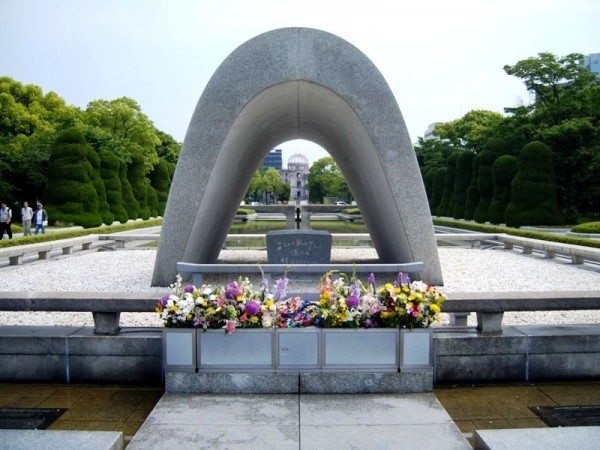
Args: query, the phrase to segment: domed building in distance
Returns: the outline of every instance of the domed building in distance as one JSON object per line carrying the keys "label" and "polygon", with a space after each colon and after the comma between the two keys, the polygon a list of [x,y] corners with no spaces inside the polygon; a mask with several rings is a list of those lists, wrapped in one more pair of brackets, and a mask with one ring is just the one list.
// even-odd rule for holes
{"label": "domed building in distance", "polygon": [[287,169],[283,169],[280,171],[282,180],[283,181],[290,185],[290,203],[298,201],[308,203],[309,192],[308,191],[307,183],[309,168],[309,161],[303,154],[294,154],[288,158]]}

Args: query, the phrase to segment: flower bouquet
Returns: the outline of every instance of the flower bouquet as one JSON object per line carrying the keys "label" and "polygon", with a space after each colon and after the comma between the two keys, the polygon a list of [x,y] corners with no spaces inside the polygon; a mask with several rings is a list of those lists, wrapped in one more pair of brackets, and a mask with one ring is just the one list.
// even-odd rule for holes
{"label": "flower bouquet", "polygon": [[441,305],[447,298],[436,288],[420,281],[411,282],[409,278],[400,273],[398,278],[393,284],[387,283],[377,291],[379,301],[383,308],[379,315],[380,323],[384,326],[399,326],[403,328],[427,328],[434,322],[439,321],[441,312]]}

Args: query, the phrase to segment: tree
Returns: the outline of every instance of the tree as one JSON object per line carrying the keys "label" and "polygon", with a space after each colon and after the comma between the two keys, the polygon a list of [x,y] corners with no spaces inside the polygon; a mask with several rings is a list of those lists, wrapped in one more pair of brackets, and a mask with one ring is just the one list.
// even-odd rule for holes
{"label": "tree", "polygon": [[121,182],[123,203],[128,215],[129,219],[132,220],[139,218],[139,210],[140,206],[138,202],[133,193],[132,187],[128,179],[127,174],[128,173],[127,164],[120,162],[119,167],[119,177]]}
{"label": "tree", "polygon": [[455,219],[463,218],[464,214],[467,190],[470,185],[472,177],[472,164],[475,154],[470,151],[462,151],[459,156],[456,163],[454,185],[452,197],[452,211],[449,211]]}
{"label": "tree", "polygon": [[565,219],[558,207],[552,162],[552,153],[549,147],[538,140],[528,144],[522,149],[518,162],[518,170],[511,184],[511,200],[506,209],[505,217],[507,226],[518,227],[524,225],[560,225],[565,223]]}
{"label": "tree", "polygon": [[49,163],[49,175],[48,184],[45,195],[46,207],[51,221],[62,223],[82,225],[87,228],[102,225],[102,218],[98,211],[98,197],[92,179],[93,168],[86,157],[89,149],[81,130],[72,127],[60,134],[52,151]]}
{"label": "tree", "polygon": [[494,224],[500,224],[505,222],[505,210],[511,198],[511,184],[518,168],[518,159],[511,155],[503,155],[496,159],[492,167],[493,183],[493,196],[488,211],[489,221]]}
{"label": "tree", "polygon": [[461,151],[454,151],[449,157],[447,163],[447,169],[443,194],[439,204],[437,205],[436,212],[437,216],[447,216],[451,214],[452,208],[451,203],[454,186],[456,164],[461,153]]}
{"label": "tree", "polygon": [[516,112],[521,123],[517,129],[524,132],[529,141],[538,140],[549,146],[552,152],[559,205],[572,219],[595,203],[591,196],[595,190],[595,175],[591,169],[595,164],[593,155],[600,144],[600,87],[594,75],[587,70],[583,64],[584,56],[576,52],[560,58],[550,53],[541,53],[536,57],[518,61],[515,65],[503,67],[506,73],[522,79],[527,89],[535,94],[535,101],[527,108],[520,108]]}
{"label": "tree", "polygon": [[578,92],[581,88],[588,87],[595,83],[595,76],[583,66],[584,56],[578,53],[573,53],[560,58],[548,52],[543,52],[534,57],[519,61],[513,66],[505,65],[504,69],[507,74],[522,79],[527,90],[535,94],[534,110],[540,115],[544,115],[555,125],[572,116]]}
{"label": "tree", "polygon": [[315,203],[322,203],[324,198],[329,196],[346,198],[350,198],[351,194],[348,186],[340,170],[332,157],[324,157],[314,162],[309,169],[308,179],[309,195],[309,201]]}
{"label": "tree", "polygon": [[92,166],[91,179],[98,196],[98,211],[102,218],[104,224],[111,225],[114,220],[114,215],[111,213],[109,205],[107,201],[105,186],[100,174],[101,166],[100,158],[94,149],[88,145],[87,148],[87,158],[91,165]]}
{"label": "tree", "polygon": [[498,128],[504,119],[500,113],[484,110],[472,110],[459,119],[449,122],[436,124],[434,132],[439,138],[448,142],[455,148],[460,148],[477,153],[483,149],[487,143],[489,139],[496,135]]}
{"label": "tree", "polygon": [[437,212],[437,207],[440,203],[444,192],[444,188],[446,181],[447,169],[445,166],[440,168],[435,169],[433,184],[432,185],[432,193],[430,202],[429,202],[431,214],[434,215],[439,215]]}
{"label": "tree", "polygon": [[148,195],[147,190],[149,183],[144,174],[144,158],[140,155],[134,155],[131,162],[127,167],[127,178],[129,181],[134,196],[138,204],[138,216],[144,220],[148,220],[151,216],[151,212],[148,205]]}
{"label": "tree", "polygon": [[123,203],[123,197],[121,181],[119,175],[119,160],[111,151],[105,151],[100,154],[100,174],[105,186],[107,203],[109,204],[109,208],[114,217],[114,219],[122,223],[126,223],[129,217]]}
{"label": "tree", "polygon": [[181,144],[176,141],[172,136],[166,133],[156,129],[156,133],[161,143],[156,147],[156,150],[158,157],[172,164],[176,164],[181,150]]}
{"label": "tree", "polygon": [[161,158],[156,166],[154,166],[153,171],[149,174],[151,186],[155,189],[157,196],[157,215],[163,216],[166,206],[171,180],[169,164],[167,161]]}
{"label": "tree", "polygon": [[44,95],[40,87],[33,85],[25,85],[8,77],[0,77],[0,192],[3,198],[17,197],[31,201],[42,196],[46,186],[48,162],[52,148],[60,131],[75,124],[80,113],[78,108],[67,106],[63,100],[52,91]]}
{"label": "tree", "polygon": [[455,150],[455,148],[449,141],[440,139],[436,137],[429,139],[425,139],[419,136],[418,142],[414,147],[418,163],[423,172],[429,168],[434,168],[445,167],[447,159],[451,152]]}
{"label": "tree", "polygon": [[473,218],[480,223],[486,222],[489,218],[488,214],[489,206],[491,202],[493,194],[493,184],[492,167],[496,159],[502,155],[508,153],[503,140],[499,138],[495,138],[488,141],[484,151],[477,155],[478,162],[477,183],[478,195],[479,201],[475,210]]}
{"label": "tree", "polygon": [[[89,127],[86,134],[94,135],[94,141],[115,153],[121,162],[130,163],[135,155],[140,156],[144,163],[144,174],[149,173],[158,161],[157,147],[160,147],[164,152],[162,140],[150,119],[144,114],[136,101],[125,96],[111,101],[97,100],[90,102],[83,115],[85,122]],[[172,143],[163,135],[168,150]]]}

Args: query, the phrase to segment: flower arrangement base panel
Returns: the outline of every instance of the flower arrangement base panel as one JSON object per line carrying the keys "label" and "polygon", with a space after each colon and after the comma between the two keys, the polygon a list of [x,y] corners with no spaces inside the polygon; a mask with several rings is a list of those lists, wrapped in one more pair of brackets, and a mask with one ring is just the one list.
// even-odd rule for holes
{"label": "flower arrangement base panel", "polygon": [[323,371],[357,371],[364,370],[370,372],[388,371],[393,372],[398,372],[398,329],[385,329],[322,329],[323,361]]}
{"label": "flower arrangement base panel", "polygon": [[433,365],[433,334],[431,329],[426,328],[424,329],[402,329],[400,339],[401,344],[400,367],[400,371],[405,371],[431,369]]}
{"label": "flower arrangement base panel", "polygon": [[171,370],[192,371],[196,371],[196,329],[191,329],[164,328],[163,333],[163,366],[167,369]]}
{"label": "flower arrangement base panel", "polygon": [[233,333],[227,334],[222,330],[216,330],[198,331],[198,367],[199,371],[214,370],[230,370],[239,369],[244,371],[251,370],[258,370],[263,371],[274,370],[273,342],[274,334],[274,329],[238,329]]}
{"label": "flower arrangement base panel", "polygon": [[314,327],[308,328],[286,329],[276,329],[277,345],[277,371],[309,371],[320,370],[320,340],[321,330]]}
{"label": "flower arrangement base panel", "polygon": [[405,373],[354,372],[304,373],[243,372],[200,372],[196,373],[169,371],[165,371],[165,391],[175,393],[222,394],[357,394],[380,393],[414,393],[433,392],[433,372],[428,370]]}

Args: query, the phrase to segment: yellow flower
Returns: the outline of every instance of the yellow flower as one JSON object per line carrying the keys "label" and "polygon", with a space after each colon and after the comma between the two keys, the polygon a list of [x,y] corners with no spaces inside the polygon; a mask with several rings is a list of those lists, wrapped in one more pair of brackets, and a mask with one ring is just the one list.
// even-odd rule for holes
{"label": "yellow flower", "polygon": [[393,285],[390,283],[386,283],[385,285],[385,289],[388,290],[393,290]]}
{"label": "yellow flower", "polygon": [[402,288],[398,287],[394,289],[394,294],[397,295],[401,293],[401,289]]}
{"label": "yellow flower", "polygon": [[429,307],[429,308],[434,314],[438,315],[441,311],[440,307],[436,304],[431,304]]}
{"label": "yellow flower", "polygon": [[273,305],[273,301],[269,299],[269,300],[266,301],[265,304],[264,304],[267,309],[269,308]]}

